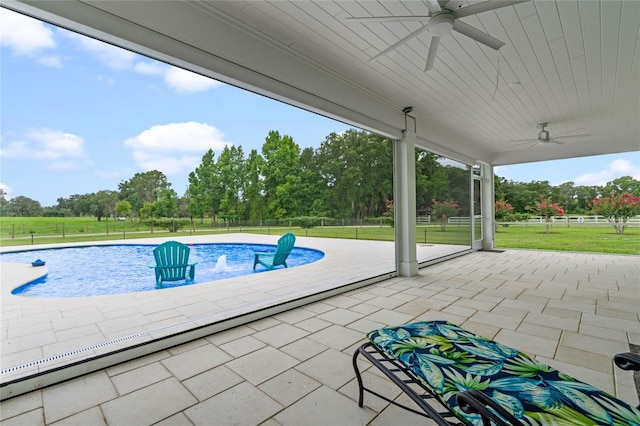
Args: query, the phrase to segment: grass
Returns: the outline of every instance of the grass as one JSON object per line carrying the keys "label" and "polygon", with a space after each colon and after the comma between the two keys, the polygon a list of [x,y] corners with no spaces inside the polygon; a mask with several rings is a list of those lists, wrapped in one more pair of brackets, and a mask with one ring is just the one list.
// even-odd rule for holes
{"label": "grass", "polygon": [[618,235],[611,225],[576,225],[568,227],[564,225],[555,225],[551,227],[550,233],[546,234],[544,225],[511,225],[507,227],[500,227],[495,236],[496,246],[500,248],[517,248],[543,250],[552,250],[620,254],[640,254],[640,227],[628,227],[623,235]]}
{"label": "grass", "polygon": [[[148,238],[159,237],[168,238],[189,235],[195,232],[198,235],[237,232],[279,235],[285,232],[292,232],[298,236],[351,239],[393,241],[395,237],[395,229],[387,225],[377,226],[318,227],[309,229],[282,227],[212,227],[209,223],[197,224],[195,230],[184,230],[177,233],[156,230],[152,233],[143,225],[126,221],[98,221],[94,218],[0,218],[0,246],[10,246],[31,245],[33,232],[33,244],[59,243],[64,242],[119,241],[135,238]],[[606,225],[553,225],[549,234],[545,234],[545,225],[528,225],[500,226],[495,236],[497,248],[512,248],[640,255],[640,227],[628,227],[624,235],[617,235],[613,227]],[[470,245],[469,225],[449,224],[443,233],[437,223],[417,226],[417,243]]]}

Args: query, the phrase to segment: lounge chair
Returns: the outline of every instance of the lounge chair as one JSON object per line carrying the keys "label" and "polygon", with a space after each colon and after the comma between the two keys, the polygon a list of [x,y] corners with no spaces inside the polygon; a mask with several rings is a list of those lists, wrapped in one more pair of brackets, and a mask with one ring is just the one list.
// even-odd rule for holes
{"label": "lounge chair", "polygon": [[253,269],[255,269],[258,264],[262,265],[270,270],[277,266],[282,265],[287,268],[286,260],[290,253],[295,243],[295,236],[291,233],[286,233],[279,239],[275,252],[255,252]]}
{"label": "lounge chair", "polygon": [[[361,408],[365,391],[399,407],[432,419],[438,425],[499,425],[566,424],[605,425],[640,424],[640,410],[605,392],[542,363],[517,350],[480,336],[446,321],[428,321],[383,328],[367,333],[369,341],[358,348],[352,358],[359,389],[358,402]],[[412,399],[416,407],[404,405],[365,386],[357,362],[360,355],[370,362]],[[632,370],[639,368],[640,358],[636,353],[617,354],[615,361],[620,368]]]}
{"label": "lounge chair", "polygon": [[178,281],[182,280],[193,281],[195,276],[195,266],[198,262],[192,263],[188,263],[190,248],[186,245],[176,241],[168,241],[156,247],[153,251],[156,263],[156,265],[152,266],[155,270],[156,283],[157,287],[161,287],[164,281]]}

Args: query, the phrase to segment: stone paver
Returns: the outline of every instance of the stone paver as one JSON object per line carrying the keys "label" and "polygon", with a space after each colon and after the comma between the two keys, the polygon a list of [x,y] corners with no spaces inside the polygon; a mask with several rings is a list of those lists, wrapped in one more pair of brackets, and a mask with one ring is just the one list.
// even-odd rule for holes
{"label": "stone paver", "polygon": [[[611,357],[616,353],[629,350],[628,342],[640,344],[640,257],[557,253],[534,256],[528,250],[509,250],[499,254],[478,252],[420,270],[419,277],[395,278],[198,339],[0,403],[0,425],[131,425],[232,425],[286,426],[291,425],[347,425],[388,426],[402,424],[431,425],[430,421],[401,410],[372,395],[366,395],[364,409],[357,406],[357,387],[350,362],[354,349],[371,329],[419,320],[444,319],[533,355],[540,361],[616,395],[635,405],[639,402],[631,374],[614,368]],[[411,402],[377,370],[363,362],[365,384],[410,406]],[[23,325],[12,332],[16,343],[28,346],[21,338],[51,331],[34,321],[32,334]],[[125,300],[123,308],[100,311],[112,321],[132,317],[131,305]],[[94,309],[74,306],[76,316],[60,318],[58,309],[50,310],[56,321],[97,314]],[[170,309],[159,300],[163,305],[160,313]],[[66,331],[83,326],[76,323]],[[382,299],[392,299],[388,305]]]}
{"label": "stone paver", "polygon": [[185,415],[196,425],[257,425],[280,411],[282,406],[263,392],[248,383],[244,382],[186,410]]}
{"label": "stone paver", "polygon": [[347,426],[367,424],[376,414],[368,408],[360,408],[355,401],[325,386],[319,388],[304,398],[292,405],[288,407],[281,413],[275,416],[275,420],[283,426],[309,426],[324,425]]}
{"label": "stone paver", "polygon": [[193,405],[197,401],[177,379],[172,377],[166,380],[156,383],[103,404],[101,408],[108,424],[115,425],[129,424],[134,425],[151,424],[166,418]]}
{"label": "stone paver", "polygon": [[253,385],[257,385],[277,375],[298,364],[298,360],[272,347],[266,347],[247,355],[231,361],[226,365]]}

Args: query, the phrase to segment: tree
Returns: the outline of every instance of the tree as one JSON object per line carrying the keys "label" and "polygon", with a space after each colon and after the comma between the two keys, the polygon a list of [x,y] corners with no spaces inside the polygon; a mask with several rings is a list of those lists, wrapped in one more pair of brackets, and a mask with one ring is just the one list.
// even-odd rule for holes
{"label": "tree", "polygon": [[301,190],[299,194],[299,205],[300,209],[298,214],[309,216],[322,217],[330,215],[323,199],[323,194],[325,187],[320,171],[318,156],[316,152],[313,148],[305,148],[300,155],[300,170]]}
{"label": "tree", "polygon": [[162,189],[159,194],[158,201],[155,202],[155,213],[156,217],[173,218],[178,215],[178,198],[176,192],[172,189],[168,188],[166,189]]}
{"label": "tree", "polygon": [[435,199],[432,202],[431,214],[436,217],[440,217],[441,219],[440,227],[443,232],[445,231],[446,223],[449,217],[455,216],[459,210],[459,206],[457,202],[452,200],[448,199],[444,201],[439,201]]}
{"label": "tree", "polygon": [[447,176],[447,180],[448,184],[445,190],[439,196],[439,198],[456,200],[459,206],[459,210],[456,214],[463,216],[472,216],[472,209],[470,203],[470,186],[469,188],[470,171],[468,167],[458,167],[451,165],[447,165],[443,167],[443,169]]}
{"label": "tree", "polygon": [[215,173],[217,174],[222,192],[222,197],[220,201],[220,217],[228,223],[238,219],[241,211],[242,183],[245,173],[244,154],[241,146],[237,147],[233,146],[226,146],[217,161],[215,169]]}
{"label": "tree", "polygon": [[242,190],[246,207],[244,210],[244,219],[261,219],[266,217],[266,208],[262,175],[262,170],[264,166],[264,160],[254,148],[250,153],[246,161],[245,172],[245,176],[242,182],[243,188]]}
{"label": "tree", "polygon": [[6,194],[5,190],[2,188],[0,188],[0,216],[6,216],[7,214],[7,209],[9,202],[5,199]]}
{"label": "tree", "polygon": [[579,186],[575,188],[576,192],[576,205],[573,210],[573,213],[578,214],[584,214],[591,210],[592,200],[600,195],[599,187],[595,186]]}
{"label": "tree", "polygon": [[640,196],[640,181],[635,179],[630,176],[623,176],[609,182],[602,188],[601,193],[604,196],[616,194],[624,194],[628,193],[632,195]]}
{"label": "tree", "polygon": [[553,188],[554,190],[554,198],[560,200],[559,203],[564,206],[565,210],[568,212],[574,212],[578,204],[578,191],[573,182],[565,182]]}
{"label": "tree", "polygon": [[425,213],[430,211],[432,200],[443,197],[449,187],[449,178],[447,172],[439,162],[442,157],[416,148],[417,155],[416,160],[416,197],[417,211]]}
{"label": "tree", "polygon": [[222,188],[216,171],[215,156],[214,151],[210,149],[203,155],[201,163],[189,176],[189,183],[188,192],[191,199],[189,210],[193,216],[203,218],[207,216],[211,217],[213,223],[219,210],[220,202],[222,195]]}
{"label": "tree", "polygon": [[96,217],[99,222],[104,217],[108,217],[115,213],[115,206],[118,200],[118,194],[116,191],[106,190],[101,190],[96,193],[90,194],[90,206],[91,214]]}
{"label": "tree", "polygon": [[6,208],[6,212],[8,216],[24,217],[33,217],[42,215],[42,207],[39,202],[28,197],[24,196],[17,196],[9,200]]}
{"label": "tree", "polygon": [[142,208],[145,202],[152,203],[158,201],[162,194],[167,194],[162,191],[170,190],[171,186],[166,177],[161,171],[153,170],[142,173],[137,173],[129,180],[121,182],[118,187],[120,192],[120,199],[128,201],[132,207],[132,211],[136,213]]}
{"label": "tree", "polygon": [[299,176],[300,162],[300,148],[289,135],[282,136],[276,131],[270,131],[262,147],[262,155],[264,159],[263,173],[264,179],[264,188],[267,206],[270,216],[277,219],[295,216],[298,212],[299,194],[301,190],[301,181]]}
{"label": "tree", "polygon": [[551,218],[557,216],[561,216],[565,214],[564,209],[557,203],[553,203],[553,202],[550,196],[544,196],[542,193],[539,197],[539,201],[535,202],[535,210],[536,214],[544,218],[546,223],[546,234],[550,233],[550,228]]}
{"label": "tree", "polygon": [[339,134],[331,133],[321,145],[317,152],[319,167],[318,171],[325,185],[324,198],[328,211],[333,215],[341,217],[354,218],[358,220],[364,217],[380,217],[386,209],[386,200],[393,198],[393,186],[392,145],[390,140],[370,133],[351,129]]}
{"label": "tree", "polygon": [[505,199],[495,201],[495,206],[496,232],[498,232],[498,226],[497,222],[506,221],[512,213],[514,209],[512,205],[507,202]]}
{"label": "tree", "polygon": [[127,201],[125,200],[121,200],[116,203],[115,208],[116,215],[119,217],[127,217],[130,215],[132,208],[131,204]]}
{"label": "tree", "polygon": [[640,214],[640,196],[634,195],[630,193],[615,194],[604,197],[595,198],[593,201],[593,209],[595,213],[606,217],[608,221],[614,228],[617,234],[622,235],[628,224],[629,219],[634,216]]}
{"label": "tree", "polygon": [[390,200],[386,200],[386,210],[383,214],[382,216],[389,220],[392,227],[394,227],[395,221],[395,211],[394,200],[392,199]]}
{"label": "tree", "polygon": [[512,181],[501,178],[499,180],[499,186],[496,190],[496,194],[501,194],[501,198],[508,199],[510,203],[514,208],[514,212],[526,212],[533,211],[535,207],[535,203],[541,193],[547,196],[552,196],[552,187],[548,181],[534,181],[526,183]]}
{"label": "tree", "polygon": [[189,217],[193,222],[193,215],[191,215],[189,208],[191,201],[192,201],[188,192],[188,190],[183,197],[179,197],[177,203],[178,213],[178,217]]}

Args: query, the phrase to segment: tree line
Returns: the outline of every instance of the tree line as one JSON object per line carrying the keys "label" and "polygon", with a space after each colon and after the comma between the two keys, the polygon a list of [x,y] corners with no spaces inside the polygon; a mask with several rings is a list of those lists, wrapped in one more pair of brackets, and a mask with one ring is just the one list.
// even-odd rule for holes
{"label": "tree line", "polygon": [[[188,218],[215,223],[237,224],[252,221],[308,217],[359,220],[393,216],[393,157],[391,140],[367,132],[351,129],[341,133],[328,135],[318,148],[300,148],[290,136],[270,131],[260,150],[252,149],[246,156],[242,146],[228,146],[217,156],[211,149],[204,154],[200,163],[189,175],[188,189],[182,196],[177,194],[164,174],[156,170],[139,173],[118,185],[118,189],[58,198],[56,206],[42,207],[38,201],[20,195],[6,200],[4,192],[0,192],[0,216],[94,216],[99,221],[108,217],[125,217],[135,220],[151,220],[165,218]],[[508,200],[514,212],[530,212],[541,195],[560,203],[568,213],[583,214],[590,212],[594,198],[625,192],[640,195],[640,182],[630,177],[621,177],[603,186],[576,186],[572,181],[553,187],[548,181],[516,182],[495,176],[496,200]],[[441,161],[442,157],[416,149],[416,177],[417,215],[431,214],[444,205],[456,204],[456,214],[468,217],[470,213],[468,168]]]}

